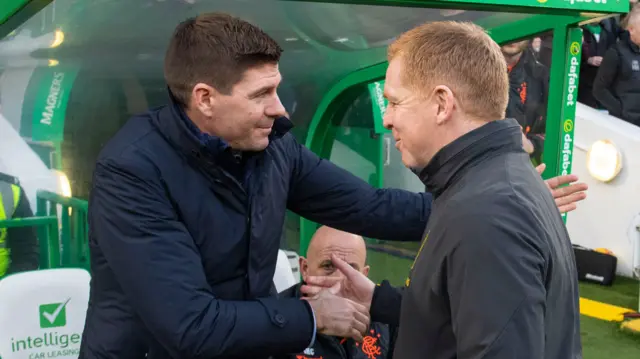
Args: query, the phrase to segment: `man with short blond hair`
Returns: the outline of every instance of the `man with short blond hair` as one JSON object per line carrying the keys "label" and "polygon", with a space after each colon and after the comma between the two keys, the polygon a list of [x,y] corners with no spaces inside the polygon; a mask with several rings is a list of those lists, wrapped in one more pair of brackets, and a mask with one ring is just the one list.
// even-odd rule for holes
{"label": "man with short blond hair", "polygon": [[[425,358],[440,359],[514,359],[570,359],[581,358],[577,273],[569,236],[551,195],[523,149],[521,128],[514,119],[502,120],[507,105],[508,85],[506,64],[499,47],[480,27],[469,23],[436,22],[423,25],[405,33],[391,47],[384,91],[389,103],[383,123],[395,136],[404,164],[416,171],[434,197],[433,210],[404,289],[401,294],[385,281],[378,287],[335,255],[331,258],[334,265],[345,274],[346,281],[341,285],[341,294],[370,307],[371,320],[400,326],[393,356],[399,359]],[[309,277],[303,291],[324,286],[331,281],[331,277]]]}

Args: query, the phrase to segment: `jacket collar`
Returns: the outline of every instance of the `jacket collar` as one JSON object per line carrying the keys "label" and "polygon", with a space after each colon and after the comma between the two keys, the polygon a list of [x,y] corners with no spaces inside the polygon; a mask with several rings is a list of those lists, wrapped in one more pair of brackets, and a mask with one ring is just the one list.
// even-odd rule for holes
{"label": "jacket collar", "polygon": [[490,122],[464,135],[442,148],[419,174],[428,191],[437,196],[443,192],[452,184],[454,179],[461,175],[469,168],[477,164],[484,159],[500,153],[513,152],[524,152],[522,146],[521,129],[516,120],[512,119],[508,119]]}
{"label": "jacket collar", "polygon": [[[224,154],[232,155],[232,150],[228,143],[221,138],[204,133],[198,129],[178,103],[171,91],[167,89],[170,99],[169,105],[161,109],[159,115],[155,119],[156,125],[164,136],[179,149],[189,155],[193,155],[197,157],[206,156],[216,158]],[[271,134],[269,136],[270,147],[272,142],[284,136],[293,127],[293,123],[285,117],[275,119]]]}

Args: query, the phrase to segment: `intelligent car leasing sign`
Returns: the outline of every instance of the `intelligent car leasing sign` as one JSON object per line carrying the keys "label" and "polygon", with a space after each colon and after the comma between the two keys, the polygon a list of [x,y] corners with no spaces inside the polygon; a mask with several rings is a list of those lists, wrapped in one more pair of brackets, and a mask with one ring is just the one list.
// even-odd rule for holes
{"label": "intelligent car leasing sign", "polygon": [[[2,330],[0,340],[0,354],[3,359],[43,359],[48,358],[65,359],[78,358],[88,299],[88,280],[86,280],[86,290],[83,282],[81,286],[67,285],[63,284],[57,289],[50,285],[41,286],[42,282],[31,284],[35,288],[42,287],[40,291],[33,290],[34,296],[24,295],[18,298],[19,289],[16,293],[15,300],[0,298],[0,305],[4,304],[12,308],[9,327]],[[3,313],[2,318],[7,319],[7,313]],[[10,280],[14,276],[9,276],[5,280]]]}
{"label": "intelligent car leasing sign", "polygon": [[11,352],[14,354],[25,353],[24,357],[29,359],[48,358],[77,358],[79,354],[79,346],[81,338],[81,333],[65,330],[67,325],[67,312],[66,308],[72,298],[68,298],[64,302],[43,304],[38,306],[39,330],[34,330],[33,336],[30,334],[25,337],[11,338]]}

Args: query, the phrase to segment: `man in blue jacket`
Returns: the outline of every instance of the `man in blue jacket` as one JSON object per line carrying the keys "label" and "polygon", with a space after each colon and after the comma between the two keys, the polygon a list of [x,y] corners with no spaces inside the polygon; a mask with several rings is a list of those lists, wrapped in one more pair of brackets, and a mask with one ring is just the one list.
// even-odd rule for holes
{"label": "man in blue jacket", "polygon": [[[348,232],[386,240],[419,241],[430,213],[431,196],[401,190],[377,189],[316,155],[297,143],[289,131],[292,126],[276,92],[281,80],[278,64],[282,49],[275,41],[258,28],[231,16],[213,13],[189,19],[177,26],[166,53],[164,74],[173,102],[131,119],[103,149],[96,164],[89,206],[90,242],[93,281],[79,358],[182,358],[259,358],[299,352],[313,345],[316,333],[361,339],[369,324],[368,308],[327,292],[307,300],[275,297],[273,278],[285,213],[287,208],[306,218]],[[583,196],[581,185],[558,191],[558,205],[571,204]]]}

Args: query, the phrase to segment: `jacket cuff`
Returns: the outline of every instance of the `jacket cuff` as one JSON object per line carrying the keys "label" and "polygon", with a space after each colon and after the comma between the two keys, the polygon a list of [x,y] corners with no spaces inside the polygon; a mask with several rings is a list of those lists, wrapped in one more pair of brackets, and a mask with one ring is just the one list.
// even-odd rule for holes
{"label": "jacket cuff", "polygon": [[294,298],[288,299],[267,298],[259,300],[267,312],[271,320],[272,326],[272,335],[268,336],[274,340],[273,346],[286,346],[289,352],[301,352],[309,346],[310,342],[313,343],[315,336],[315,317],[310,305],[306,301]]}
{"label": "jacket cuff", "polygon": [[314,346],[317,332],[317,325],[315,313],[313,310],[313,309],[307,301],[304,301],[309,309],[311,313],[313,320],[313,333],[311,339],[311,341],[307,348],[311,348]]}
{"label": "jacket cuff", "polygon": [[393,326],[397,326],[400,318],[400,308],[402,300],[402,291],[390,285],[389,281],[385,280],[375,287],[370,310],[371,320],[373,322],[379,322]]}

